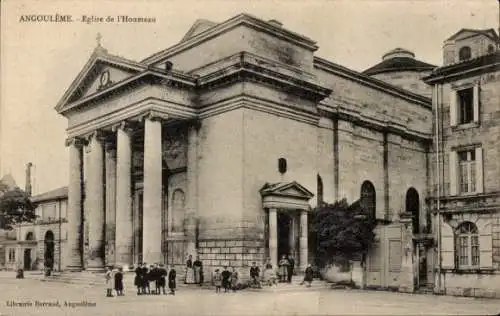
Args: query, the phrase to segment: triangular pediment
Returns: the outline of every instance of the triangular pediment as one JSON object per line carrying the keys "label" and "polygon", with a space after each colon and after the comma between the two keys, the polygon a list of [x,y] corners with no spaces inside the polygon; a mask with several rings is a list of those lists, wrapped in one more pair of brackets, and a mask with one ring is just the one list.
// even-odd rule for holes
{"label": "triangular pediment", "polygon": [[195,22],[184,36],[181,41],[184,41],[214,26],[218,24],[219,23],[214,22],[204,19],[199,19],[195,21]]}
{"label": "triangular pediment", "polygon": [[448,37],[448,41],[458,41],[475,36],[483,36],[495,41],[499,38],[498,37],[496,33],[493,29],[482,30],[468,29],[462,29],[456,33],[449,38]]}
{"label": "triangular pediment", "polygon": [[308,200],[312,198],[314,194],[301,185],[295,181],[290,182],[282,182],[271,184],[267,183],[261,188],[260,192],[263,197],[268,196],[276,196],[291,197],[303,200]]}
{"label": "triangular pediment", "polygon": [[55,109],[60,113],[64,110],[67,105],[86,97],[107,89],[134,76],[139,73],[147,69],[147,67],[143,65],[133,61],[117,56],[110,55],[106,53],[97,53],[95,51],[65,93],[58,104]]}

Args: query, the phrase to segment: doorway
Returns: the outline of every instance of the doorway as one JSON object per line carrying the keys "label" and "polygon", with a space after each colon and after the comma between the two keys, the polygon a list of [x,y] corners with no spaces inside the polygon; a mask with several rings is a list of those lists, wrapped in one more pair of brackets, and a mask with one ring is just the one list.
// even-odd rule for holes
{"label": "doorway", "polygon": [[418,287],[425,287],[427,284],[427,261],[426,250],[424,246],[422,245],[417,245],[419,254],[418,257],[419,261],[418,272]]}
{"label": "doorway", "polygon": [[54,245],[55,247],[54,240],[54,236],[53,232],[49,230],[49,231],[46,232],[44,240],[45,247],[44,258],[44,266],[48,268],[53,269],[54,263]]}
{"label": "doorway", "polygon": [[31,270],[32,261],[31,258],[31,249],[24,249],[24,261],[23,259],[24,265],[24,270]]}
{"label": "doorway", "polygon": [[291,216],[285,213],[278,213],[277,219],[278,237],[278,254],[277,263],[283,255],[287,255],[291,252],[290,245],[290,234],[292,227],[293,222]]}

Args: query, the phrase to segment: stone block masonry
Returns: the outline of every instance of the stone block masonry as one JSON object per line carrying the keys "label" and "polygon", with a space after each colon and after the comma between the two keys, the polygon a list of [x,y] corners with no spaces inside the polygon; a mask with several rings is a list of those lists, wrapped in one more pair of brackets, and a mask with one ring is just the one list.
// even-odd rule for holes
{"label": "stone block masonry", "polygon": [[249,278],[249,269],[253,261],[260,267],[262,267],[266,258],[265,257],[264,240],[199,240],[198,254],[203,264],[204,268],[205,278],[210,278],[213,271],[217,268],[222,270],[224,266],[231,268],[235,267],[239,273],[241,281]]}

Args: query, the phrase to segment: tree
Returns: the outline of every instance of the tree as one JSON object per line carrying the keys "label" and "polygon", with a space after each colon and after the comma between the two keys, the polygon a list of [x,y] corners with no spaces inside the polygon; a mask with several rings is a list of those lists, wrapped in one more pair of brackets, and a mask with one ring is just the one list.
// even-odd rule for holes
{"label": "tree", "polygon": [[375,227],[375,220],[362,210],[359,200],[351,205],[344,199],[331,204],[325,203],[318,205],[312,213],[311,227],[312,231],[316,236],[317,254],[318,258],[323,264],[336,263],[344,264],[350,260],[358,260],[363,258],[373,243],[375,235],[373,231]]}
{"label": "tree", "polygon": [[31,222],[35,220],[36,216],[34,212],[34,207],[30,200],[28,195],[25,192],[18,188],[15,188],[4,193],[0,198],[0,229],[12,229],[15,224],[23,222]]}

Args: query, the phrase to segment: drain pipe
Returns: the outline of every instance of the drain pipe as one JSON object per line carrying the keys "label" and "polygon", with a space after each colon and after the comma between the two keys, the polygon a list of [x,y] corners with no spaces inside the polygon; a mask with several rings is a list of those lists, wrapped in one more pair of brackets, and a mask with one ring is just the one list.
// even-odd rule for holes
{"label": "drain pipe", "polygon": [[436,132],[436,163],[437,185],[437,197],[436,201],[437,213],[437,236],[438,258],[438,277],[437,281],[438,289],[438,293],[442,292],[441,291],[441,269],[442,265],[441,246],[441,225],[440,202],[440,191],[441,187],[440,183],[441,179],[440,160],[440,143],[439,132],[440,126],[439,122],[440,99],[441,95],[439,93],[439,84],[434,84],[435,109],[436,113],[435,114],[436,122],[435,120]]}

